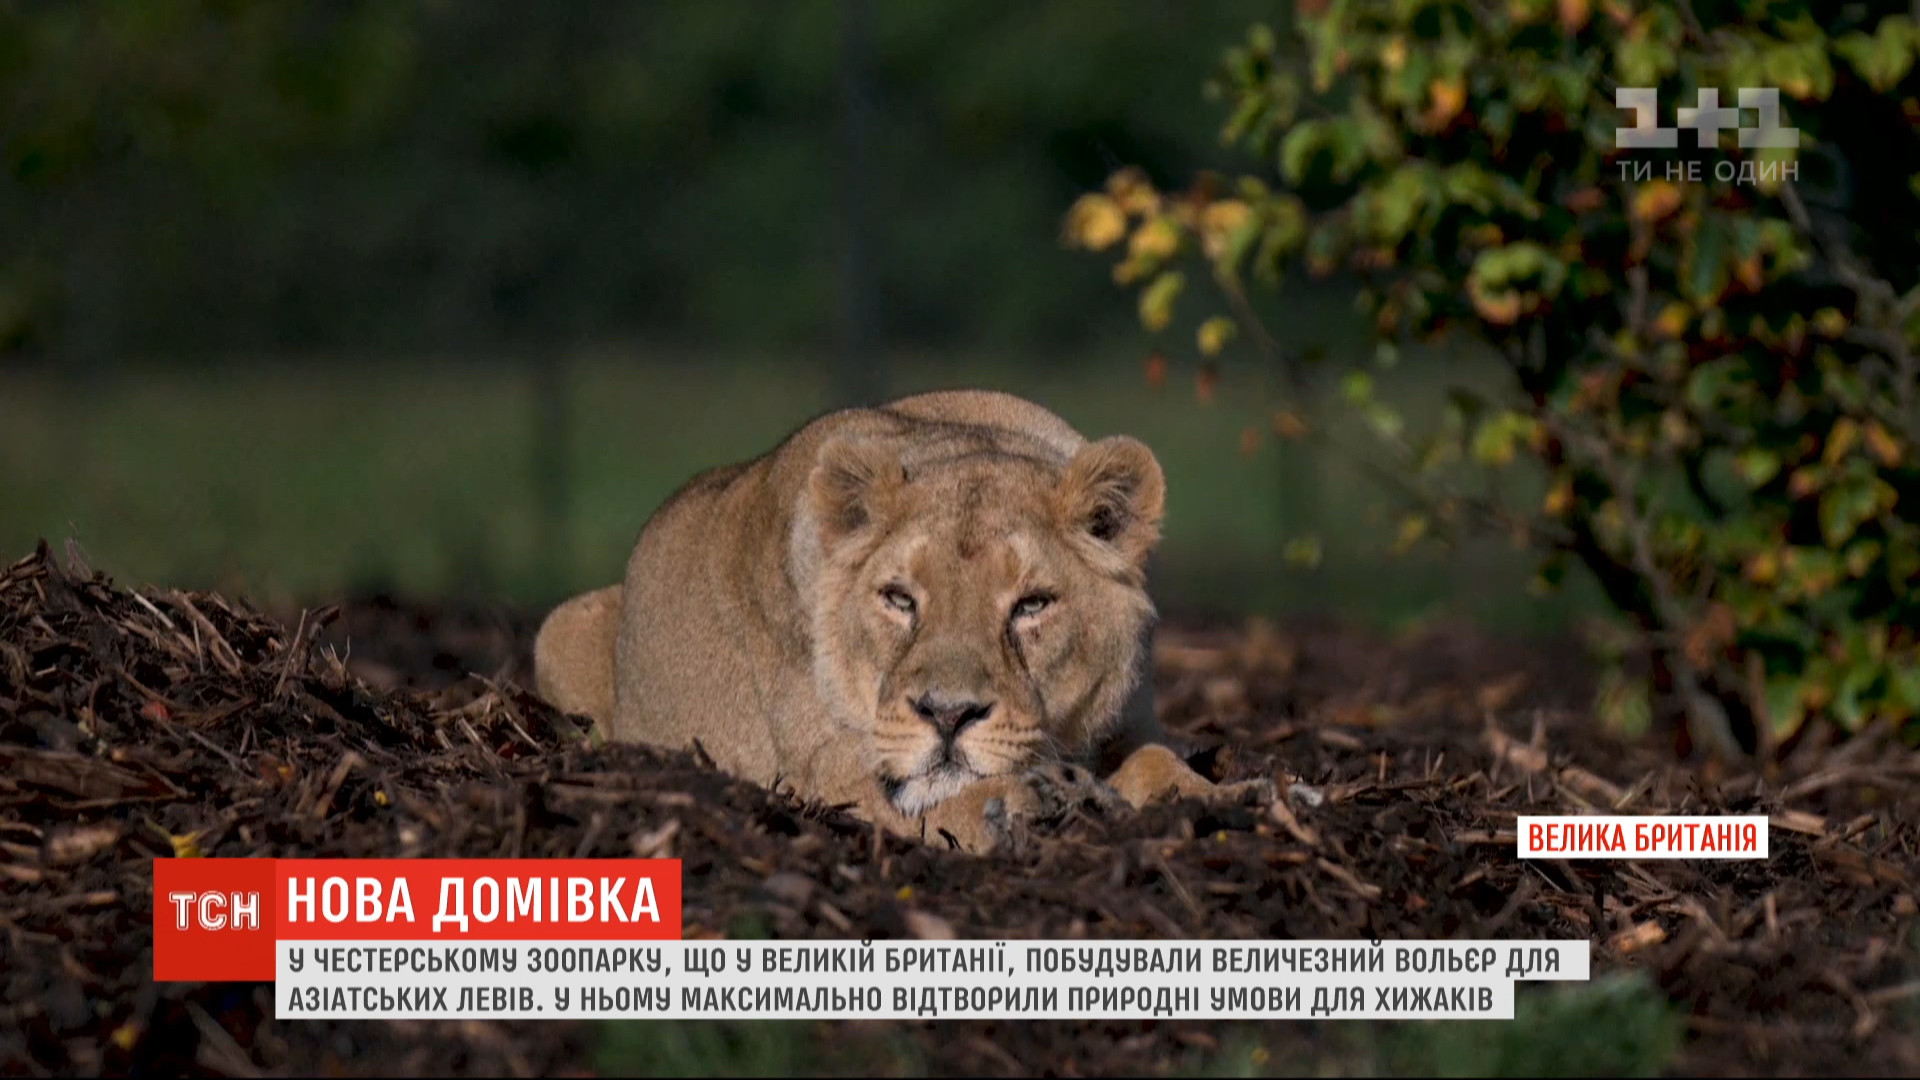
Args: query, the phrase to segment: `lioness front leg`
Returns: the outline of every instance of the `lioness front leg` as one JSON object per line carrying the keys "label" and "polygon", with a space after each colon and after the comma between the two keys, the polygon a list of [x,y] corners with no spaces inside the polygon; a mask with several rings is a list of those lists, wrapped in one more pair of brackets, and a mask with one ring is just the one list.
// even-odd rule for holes
{"label": "lioness front leg", "polygon": [[1176,798],[1196,797],[1213,802],[1240,802],[1252,798],[1271,799],[1274,789],[1270,780],[1259,779],[1228,784],[1216,784],[1196,772],[1180,757],[1165,746],[1151,744],[1141,747],[1128,756],[1107,782],[1128,804],[1137,809],[1169,794]]}
{"label": "lioness front leg", "polygon": [[1023,773],[986,778],[972,784],[954,796],[929,810],[922,820],[927,840],[937,841],[941,831],[946,831],[963,850],[983,854],[1010,840],[1017,829],[1026,822],[1053,817],[1072,805],[1088,802],[1110,808],[1120,801],[1116,793],[1088,770],[1069,763],[1056,762],[1037,765]]}
{"label": "lioness front leg", "polygon": [[987,853],[1010,837],[1015,820],[1039,816],[1045,809],[1041,793],[1021,775],[991,777],[977,781],[927,811],[920,820],[926,840],[939,845],[941,832],[947,833],[962,850],[977,854]]}

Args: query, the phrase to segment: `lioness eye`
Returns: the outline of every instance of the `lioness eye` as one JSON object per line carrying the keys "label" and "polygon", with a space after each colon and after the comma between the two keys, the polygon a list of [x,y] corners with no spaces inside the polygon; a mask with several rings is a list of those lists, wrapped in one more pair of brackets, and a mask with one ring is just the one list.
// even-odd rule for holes
{"label": "lioness eye", "polygon": [[888,606],[899,612],[910,615],[914,613],[916,605],[912,596],[904,590],[894,586],[889,586],[880,591],[881,598]]}
{"label": "lioness eye", "polygon": [[1051,596],[1044,594],[1033,594],[1020,599],[1014,606],[1012,610],[1012,617],[1017,618],[1030,617],[1037,614],[1049,606],[1054,601]]}

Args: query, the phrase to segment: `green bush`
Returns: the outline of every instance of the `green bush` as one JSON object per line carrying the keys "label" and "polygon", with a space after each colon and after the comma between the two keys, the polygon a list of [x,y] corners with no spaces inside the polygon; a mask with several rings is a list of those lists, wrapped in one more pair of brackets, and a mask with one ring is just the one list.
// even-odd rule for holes
{"label": "green bush", "polygon": [[1467,1023],[1447,1021],[1410,1022],[1393,1026],[1381,1038],[1386,1075],[1462,1077],[1647,1077],[1660,1076],[1671,1065],[1684,1039],[1684,1019],[1643,973],[1606,974],[1590,983],[1517,988],[1515,1019],[1510,1022]]}
{"label": "green bush", "polygon": [[[1229,110],[1223,138],[1252,156],[1247,175],[1164,193],[1130,170],[1076,202],[1066,219],[1069,243],[1121,251],[1115,280],[1137,289],[1144,325],[1164,332],[1194,265],[1208,267],[1231,314],[1199,323],[1197,350],[1212,354],[1242,330],[1263,336],[1244,287],[1277,287],[1294,274],[1350,276],[1381,344],[1368,362],[1349,362],[1343,384],[1357,421],[1396,450],[1422,501],[1402,534],[1443,539],[1470,521],[1499,526],[1539,549],[1547,579],[1582,565],[1632,629],[1602,687],[1603,713],[1621,723],[1662,708],[1683,719],[1694,743],[1719,752],[1778,754],[1821,719],[1854,731],[1875,718],[1911,726],[1920,702],[1912,580],[1920,569],[1915,457],[1920,203],[1920,79],[1913,71],[1920,30],[1903,5],[1509,0],[1495,4],[1385,0],[1301,0],[1288,36],[1256,25],[1209,85]],[[1496,350],[1508,375],[1504,395],[1457,394],[1442,417],[1403,418],[1373,394],[1370,367],[1391,367],[1403,342],[1464,333]],[[1707,90],[1732,105],[1742,88],[1778,89],[1781,124],[1798,130],[1799,147],[1741,146],[1733,131],[1680,130],[1677,150],[1617,149],[1615,135],[1637,115],[1614,104],[1619,87],[1658,87],[1658,124],[1671,129]],[[1546,478],[1544,499],[1517,506],[1459,482],[1462,468],[1501,470],[1531,460]],[[1734,126],[1760,123],[1747,108]]]}

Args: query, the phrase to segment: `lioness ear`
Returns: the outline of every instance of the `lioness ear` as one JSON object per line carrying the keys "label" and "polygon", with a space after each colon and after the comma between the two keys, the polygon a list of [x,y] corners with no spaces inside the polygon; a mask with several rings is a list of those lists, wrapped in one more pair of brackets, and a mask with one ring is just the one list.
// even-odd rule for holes
{"label": "lioness ear", "polygon": [[870,440],[835,438],[821,447],[809,480],[809,494],[823,540],[831,544],[869,525],[883,515],[887,498],[903,479],[903,467],[895,450]]}
{"label": "lioness ear", "polygon": [[1114,436],[1085,445],[1069,464],[1058,486],[1060,503],[1069,527],[1081,530],[1095,540],[1112,547],[1136,565],[1142,564],[1158,543],[1164,507],[1165,479],[1158,461],[1144,444],[1127,436]]}

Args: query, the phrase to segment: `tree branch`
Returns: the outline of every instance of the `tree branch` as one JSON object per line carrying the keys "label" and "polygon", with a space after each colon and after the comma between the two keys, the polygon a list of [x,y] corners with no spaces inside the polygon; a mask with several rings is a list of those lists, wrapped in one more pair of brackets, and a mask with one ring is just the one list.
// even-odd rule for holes
{"label": "tree branch", "polygon": [[[1641,515],[1635,501],[1640,479],[1637,470],[1620,461],[1612,446],[1603,438],[1569,428],[1550,413],[1543,413],[1541,420],[1563,444],[1577,449],[1588,459],[1612,488],[1627,541],[1627,566],[1645,590],[1646,607],[1661,630],[1680,633],[1689,625],[1688,612],[1673,594],[1670,582],[1656,562],[1650,522]],[[1702,686],[1702,672],[1697,671],[1684,648],[1664,650],[1694,739],[1733,761],[1746,755],[1732,733],[1724,706]]]}
{"label": "tree branch", "polygon": [[1893,368],[1894,396],[1898,406],[1898,421],[1911,439],[1919,432],[1915,415],[1916,387],[1920,385],[1920,362],[1907,338],[1906,324],[1920,309],[1920,288],[1901,296],[1889,281],[1872,273],[1844,240],[1818,229],[1793,183],[1785,182],[1779,195],[1793,225],[1816,246],[1838,280],[1857,295],[1858,304],[1853,327],[1846,338],[1889,357]]}

